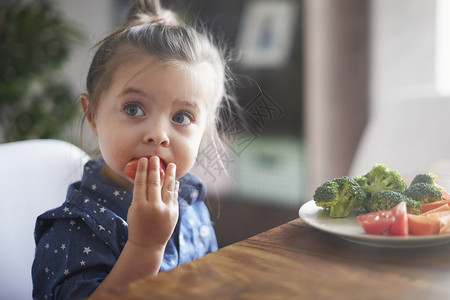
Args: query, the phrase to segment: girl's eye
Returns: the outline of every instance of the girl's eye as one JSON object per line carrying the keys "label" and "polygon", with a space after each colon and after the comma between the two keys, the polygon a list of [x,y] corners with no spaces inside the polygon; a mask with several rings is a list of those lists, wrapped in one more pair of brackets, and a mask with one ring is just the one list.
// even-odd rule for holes
{"label": "girl's eye", "polygon": [[122,109],[128,115],[134,117],[145,116],[145,113],[139,104],[135,103],[129,103],[125,105],[124,105]]}
{"label": "girl's eye", "polygon": [[189,125],[193,121],[193,117],[190,113],[186,112],[178,112],[172,117],[172,121],[173,121],[176,123],[183,125]]}

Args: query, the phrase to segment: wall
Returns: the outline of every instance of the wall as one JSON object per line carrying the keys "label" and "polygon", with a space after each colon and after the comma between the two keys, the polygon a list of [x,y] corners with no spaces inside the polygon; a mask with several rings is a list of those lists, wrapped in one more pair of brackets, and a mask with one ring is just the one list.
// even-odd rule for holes
{"label": "wall", "polygon": [[[450,1],[444,0],[425,1],[415,0],[387,1],[383,0],[371,1],[371,30],[370,115],[369,122],[352,166],[350,175],[358,175],[368,171],[374,163],[384,162],[389,167],[397,170],[407,179],[420,172],[431,170],[435,162],[442,159],[449,159],[447,120],[449,103],[448,97],[450,82],[450,60],[448,60],[450,49],[449,37],[450,33]],[[434,129],[434,137],[420,123],[427,124]]]}
{"label": "wall", "polygon": [[[308,150],[308,187],[303,198],[311,197],[315,187],[326,179],[344,175],[348,172],[361,135],[365,127],[366,121],[375,111],[393,99],[435,92],[436,78],[435,56],[436,48],[436,26],[435,19],[438,0],[425,1],[421,0],[339,0],[304,0],[303,24],[305,28],[304,69],[305,98],[306,102],[304,109],[305,122],[304,127]],[[68,18],[79,24],[87,33],[87,40],[76,49],[64,71],[64,76],[69,77],[77,92],[83,92],[85,78],[92,54],[89,50],[112,26],[114,13],[112,1],[107,0],[85,1],[61,0],[61,7]]]}
{"label": "wall", "polygon": [[348,171],[367,118],[369,60],[368,56],[369,16],[369,1],[353,0],[306,0],[304,17],[305,39],[305,106],[306,120],[305,128],[306,135],[308,170],[308,188],[306,197],[312,198],[315,188],[326,180],[345,175]]}
{"label": "wall", "polygon": [[[71,83],[74,93],[78,95],[86,91],[85,83],[88,70],[94,53],[92,47],[106,35],[110,30],[114,28],[114,1],[108,0],[97,0],[93,1],[87,0],[78,0],[74,1],[68,0],[60,0],[55,2],[61,11],[69,21],[74,23],[85,35],[84,39],[73,49],[70,57],[63,68],[61,76],[65,77]],[[67,134],[70,137],[71,141],[89,152],[93,151],[96,147],[96,143],[87,126],[82,132],[82,140],[80,136],[79,121],[77,118]]]}
{"label": "wall", "polygon": [[113,8],[113,1],[109,0],[97,0],[93,1],[87,0],[60,0],[54,3],[59,5],[62,13],[81,30],[85,33],[85,39],[73,49],[73,53],[63,69],[63,76],[67,77],[72,84],[75,91],[80,93],[85,91],[85,82],[87,73],[93,54],[91,48],[112,29],[114,11]]}
{"label": "wall", "polygon": [[307,135],[309,170],[309,193],[312,194],[315,188],[325,180],[338,176],[346,175],[352,163],[353,155],[357,151],[359,140],[368,120],[379,111],[387,109],[392,101],[408,98],[427,96],[434,96],[443,90],[449,90],[450,83],[443,89],[440,75],[449,77],[450,71],[444,72],[439,67],[443,65],[441,61],[436,61],[439,47],[447,45],[449,28],[437,28],[437,24],[449,24],[450,22],[437,23],[437,16],[448,16],[450,7],[445,0],[373,0],[361,1],[305,0],[306,51],[305,62],[307,117]]}
{"label": "wall", "polygon": [[370,85],[371,109],[373,113],[385,106],[388,102],[397,99],[426,94],[435,93],[435,72],[436,24],[435,20],[436,12],[436,0],[425,1],[421,0],[377,0],[371,2],[371,54],[370,58],[371,70],[370,76],[371,80]]}

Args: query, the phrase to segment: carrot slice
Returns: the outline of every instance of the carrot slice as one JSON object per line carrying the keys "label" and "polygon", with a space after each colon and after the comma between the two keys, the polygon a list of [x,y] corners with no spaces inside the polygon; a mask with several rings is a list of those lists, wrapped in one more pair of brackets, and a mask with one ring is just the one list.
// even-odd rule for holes
{"label": "carrot slice", "polygon": [[442,201],[438,201],[427,203],[422,203],[421,209],[421,213],[424,213],[437,208],[439,207],[447,204],[450,205],[450,200],[440,200]]}
{"label": "carrot slice", "polygon": [[441,227],[446,226],[449,222],[450,224],[450,211],[448,210],[446,211],[441,211],[432,213],[427,215],[428,218],[434,218],[440,221]]}
{"label": "carrot slice", "polygon": [[439,234],[450,234],[450,222],[440,228]]}
{"label": "carrot slice", "polygon": [[408,222],[409,234],[417,236],[422,236],[438,234],[440,230],[441,226],[440,221],[434,218],[430,218],[426,216],[408,214]]}

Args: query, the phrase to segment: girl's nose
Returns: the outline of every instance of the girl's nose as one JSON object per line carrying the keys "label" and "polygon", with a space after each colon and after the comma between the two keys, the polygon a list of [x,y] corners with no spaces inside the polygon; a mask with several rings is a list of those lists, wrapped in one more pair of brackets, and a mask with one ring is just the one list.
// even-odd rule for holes
{"label": "girl's nose", "polygon": [[155,126],[151,126],[151,127],[144,136],[144,143],[148,143],[153,144],[159,146],[168,147],[170,143],[170,140],[166,130],[164,130],[164,129],[161,125],[157,126],[153,125]]}

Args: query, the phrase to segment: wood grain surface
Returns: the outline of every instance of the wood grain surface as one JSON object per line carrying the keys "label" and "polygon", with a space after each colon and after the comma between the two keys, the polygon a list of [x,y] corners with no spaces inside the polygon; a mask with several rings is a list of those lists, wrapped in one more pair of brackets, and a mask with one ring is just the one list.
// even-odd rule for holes
{"label": "wood grain surface", "polygon": [[245,240],[238,242],[167,272],[135,282],[126,287],[95,299],[428,299],[450,299],[450,244],[427,248],[405,249],[395,249],[364,246],[346,241],[336,236],[314,229],[299,219],[290,222]]}

